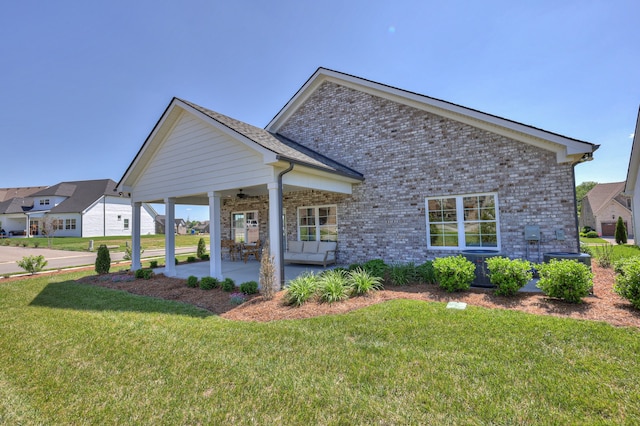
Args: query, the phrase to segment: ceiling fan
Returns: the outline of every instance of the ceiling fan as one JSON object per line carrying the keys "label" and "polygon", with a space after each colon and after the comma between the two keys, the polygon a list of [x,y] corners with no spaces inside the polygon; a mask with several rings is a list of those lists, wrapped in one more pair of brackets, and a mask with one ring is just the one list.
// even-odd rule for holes
{"label": "ceiling fan", "polygon": [[248,197],[248,195],[247,194],[243,192],[243,189],[239,189],[239,191],[236,195],[237,198],[240,199],[244,199]]}

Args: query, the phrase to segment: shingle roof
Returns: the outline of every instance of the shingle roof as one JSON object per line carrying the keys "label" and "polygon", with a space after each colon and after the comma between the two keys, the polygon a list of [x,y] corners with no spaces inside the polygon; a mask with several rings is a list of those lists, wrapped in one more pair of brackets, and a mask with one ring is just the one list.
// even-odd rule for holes
{"label": "shingle roof", "polygon": [[39,186],[37,187],[31,187],[9,188],[0,188],[0,202],[6,201],[12,198],[24,198],[29,196],[48,187],[44,186]]}
{"label": "shingle roof", "polygon": [[364,179],[362,174],[325,156],[305,147],[300,144],[285,137],[251,125],[216,112],[179,98],[175,98],[200,112],[237,133],[247,138],[270,151],[273,152],[285,160],[290,160],[297,163],[337,173],[357,179]]}
{"label": "shingle roof", "polygon": [[624,191],[625,186],[625,182],[617,182],[615,183],[604,183],[595,185],[585,196],[588,200],[593,212],[597,212],[614,198]]}
{"label": "shingle roof", "polygon": [[90,206],[104,195],[117,195],[114,191],[116,184],[113,180],[109,179],[62,182],[33,194],[32,197],[36,198],[50,196],[63,196],[68,198],[50,210],[51,213],[76,213],[81,212]]}
{"label": "shingle roof", "polygon": [[30,210],[33,206],[33,198],[29,197],[15,197],[4,201],[0,203],[0,214],[4,214],[23,213]]}

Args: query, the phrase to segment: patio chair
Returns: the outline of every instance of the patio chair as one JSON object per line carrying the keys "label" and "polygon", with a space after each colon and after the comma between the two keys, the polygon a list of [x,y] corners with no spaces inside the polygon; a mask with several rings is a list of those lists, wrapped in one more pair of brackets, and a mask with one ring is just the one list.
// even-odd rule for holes
{"label": "patio chair", "polygon": [[228,254],[230,260],[235,261],[236,259],[236,255],[240,255],[238,248],[238,246],[234,240],[228,239],[229,240],[224,239],[226,240],[221,240],[221,248],[224,253],[225,250]]}
{"label": "patio chair", "polygon": [[252,255],[254,256],[256,260],[260,261],[261,251],[261,245],[260,240],[256,240],[255,244],[245,245],[244,248],[243,253],[243,257],[244,263],[247,263],[249,257]]}

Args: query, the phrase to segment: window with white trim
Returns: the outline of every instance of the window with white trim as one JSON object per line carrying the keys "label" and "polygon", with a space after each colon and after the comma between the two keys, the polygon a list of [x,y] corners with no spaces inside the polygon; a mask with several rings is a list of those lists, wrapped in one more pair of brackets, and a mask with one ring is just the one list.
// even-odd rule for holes
{"label": "window with white trim", "polygon": [[129,219],[127,218],[125,218],[123,222],[124,229],[129,229]]}
{"label": "window with white trim", "polygon": [[317,206],[299,207],[297,212],[298,216],[297,220],[298,224],[298,233],[300,241],[337,241],[338,230],[337,229],[337,205],[326,205],[324,206]]}
{"label": "window with white trim", "polygon": [[499,235],[499,224],[497,194],[475,194],[440,197],[431,197],[426,199],[427,221],[427,232],[428,248],[439,249],[459,249],[500,248]]}
{"label": "window with white trim", "polygon": [[70,230],[75,230],[76,228],[76,219],[66,219],[65,222],[65,229]]}
{"label": "window with white trim", "polygon": [[50,200],[48,199],[40,199],[39,201],[39,205],[48,205],[50,204]]}

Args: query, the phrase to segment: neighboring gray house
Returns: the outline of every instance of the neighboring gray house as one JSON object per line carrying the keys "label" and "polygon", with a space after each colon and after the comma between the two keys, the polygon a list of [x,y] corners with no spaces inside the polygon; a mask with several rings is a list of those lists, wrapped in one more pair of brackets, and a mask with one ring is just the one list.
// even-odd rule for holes
{"label": "neighboring gray house", "polygon": [[622,217],[624,223],[626,227],[629,238],[633,238],[632,214],[631,209],[631,196],[624,194],[625,182],[597,184],[588,192],[582,200],[579,225],[581,229],[587,225],[601,236],[606,237],[614,237],[616,225],[618,217]]}
{"label": "neighboring gray house", "polygon": [[[182,218],[174,219],[174,233],[182,235],[187,233],[186,222]],[[155,224],[156,234],[165,234],[165,227],[166,219],[165,215],[157,215],[155,220]]]}
{"label": "neighboring gray house", "polygon": [[[55,236],[80,237],[131,235],[131,199],[114,191],[116,183],[110,179],[95,180],[64,182],[48,187],[43,187],[36,191],[24,196],[28,191],[22,191],[23,196],[10,198],[0,202],[0,221],[7,234],[14,235],[41,236],[45,234],[44,224],[49,219],[54,221]],[[153,222],[156,213],[149,205],[145,204],[141,216],[141,233],[146,234],[154,234]]]}
{"label": "neighboring gray house", "polygon": [[[240,239],[255,230],[263,241],[268,239],[277,270],[281,272],[282,233],[287,240],[329,240],[338,241],[338,263],[346,264],[380,258],[388,262],[419,262],[439,256],[455,254],[467,249],[493,249],[511,257],[526,257],[530,244],[525,238],[525,226],[538,226],[542,251],[578,251],[579,244],[574,189],[574,166],[589,160],[599,146],[461,106],[320,67],[263,130],[178,98],[173,99],[119,182],[118,190],[130,192],[134,203],[134,221],[141,202],[165,203],[167,217],[173,217],[176,204],[209,205],[211,240],[211,276],[221,277],[219,240],[227,238]],[[174,254],[174,237],[167,235],[167,258]],[[174,265],[167,265],[167,275],[175,274]],[[137,241],[134,231],[134,254]]]}

